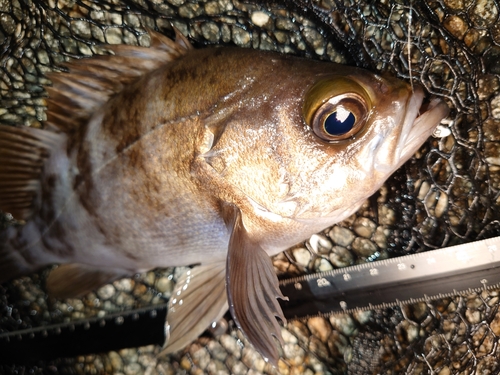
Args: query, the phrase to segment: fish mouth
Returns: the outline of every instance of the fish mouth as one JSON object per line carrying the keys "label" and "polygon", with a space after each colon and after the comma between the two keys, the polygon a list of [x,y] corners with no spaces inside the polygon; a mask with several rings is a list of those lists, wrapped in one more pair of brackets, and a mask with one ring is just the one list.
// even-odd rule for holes
{"label": "fish mouth", "polygon": [[[401,160],[404,161],[408,160],[420,147],[434,131],[439,124],[449,113],[449,109],[447,105],[442,99],[436,98],[431,98],[429,101],[423,100],[423,93],[418,92],[413,95],[408,106],[415,108],[419,108],[413,121],[407,118],[407,125],[411,126],[403,142],[403,147],[401,151]],[[420,106],[416,105],[419,101]],[[412,117],[415,116],[415,110],[414,113]]]}

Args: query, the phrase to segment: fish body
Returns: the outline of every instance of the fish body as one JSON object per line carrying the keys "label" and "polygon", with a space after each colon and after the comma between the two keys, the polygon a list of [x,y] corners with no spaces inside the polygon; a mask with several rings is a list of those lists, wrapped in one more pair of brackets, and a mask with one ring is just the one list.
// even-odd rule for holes
{"label": "fish body", "polygon": [[[423,111],[423,91],[396,79],[380,76],[360,69],[262,51],[233,48],[193,49],[179,33],[176,42],[152,32],[152,48],[114,46],[115,56],[98,57],[68,64],[69,73],[51,74],[54,85],[49,89],[48,120],[44,130],[1,126],[0,163],[0,208],[26,221],[24,226],[11,227],[0,233],[0,282],[57,262],[62,265],[50,274],[47,284],[58,297],[83,293],[113,279],[158,267],[202,264],[180,280],[169,311],[170,351],[178,349],[198,335],[229,306],[236,321],[255,347],[275,364],[279,356],[272,337],[281,338],[275,316],[283,317],[276,298],[281,296],[269,257],[278,253],[352,214],[427,138],[447,112],[446,104],[434,98]],[[210,294],[212,303],[201,303]]]}

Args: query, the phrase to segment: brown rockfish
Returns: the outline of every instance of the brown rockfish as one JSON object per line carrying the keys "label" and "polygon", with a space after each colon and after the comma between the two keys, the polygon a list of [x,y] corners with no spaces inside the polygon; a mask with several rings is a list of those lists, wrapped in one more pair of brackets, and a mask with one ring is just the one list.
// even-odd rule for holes
{"label": "brown rockfish", "polygon": [[277,298],[283,299],[270,257],[351,215],[400,166],[415,153],[449,111],[445,103],[437,98],[425,102],[422,88],[356,68],[298,58],[277,53],[235,48],[193,49],[188,40],[177,32],[176,41],[151,31],[151,47],[109,46],[113,54],[68,62],[68,72],[49,74],[54,86],[48,87],[47,118],[43,129],[0,125],[0,209],[25,223],[0,231],[0,283],[53,263],[61,264],[48,275],[47,287],[56,297],[78,296],[115,279],[159,267],[197,265],[180,279],[171,299],[167,327],[171,330],[166,352],[183,348],[229,308],[237,324],[262,356],[276,364],[279,356],[275,339],[282,339],[276,316],[284,320]]}

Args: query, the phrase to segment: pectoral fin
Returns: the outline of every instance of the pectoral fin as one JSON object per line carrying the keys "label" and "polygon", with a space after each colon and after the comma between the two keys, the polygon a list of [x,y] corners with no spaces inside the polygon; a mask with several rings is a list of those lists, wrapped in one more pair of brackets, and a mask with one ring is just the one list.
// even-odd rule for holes
{"label": "pectoral fin", "polygon": [[199,266],[194,268],[186,272],[177,283],[169,302],[166,329],[168,338],[164,349],[159,355],[171,353],[180,350],[193,341],[202,333],[214,322],[219,321],[228,309],[227,299],[225,289],[225,263],[216,263],[211,265]]}
{"label": "pectoral fin", "polygon": [[74,298],[79,297],[99,288],[104,285],[123,277],[130,276],[130,271],[127,271],[119,269],[115,270],[111,269],[101,270],[81,264],[67,264],[56,267],[56,269],[52,270],[47,279],[46,285],[49,295],[58,298]]}
{"label": "pectoral fin", "polygon": [[276,319],[277,316],[284,322],[286,321],[277,298],[286,299],[282,294],[279,288],[279,284],[270,258],[257,242],[252,239],[245,229],[240,211],[235,208],[234,213],[234,224],[228,252],[226,281],[229,306],[231,312],[236,323],[258,352],[276,366],[279,358],[277,347],[273,336],[283,344],[283,340],[280,331],[280,327]]}

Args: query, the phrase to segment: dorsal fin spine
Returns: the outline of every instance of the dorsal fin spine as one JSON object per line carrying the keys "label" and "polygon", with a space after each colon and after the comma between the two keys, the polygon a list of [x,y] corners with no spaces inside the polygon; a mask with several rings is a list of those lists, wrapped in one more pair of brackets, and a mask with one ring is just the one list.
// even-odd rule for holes
{"label": "dorsal fin spine", "polygon": [[121,91],[125,85],[130,84],[143,75],[181,57],[189,51],[192,47],[187,39],[176,30],[176,42],[157,32],[147,30],[151,38],[151,47],[145,47],[125,45],[117,45],[109,46],[109,50],[115,54],[111,55],[102,55],[70,62],[65,66],[69,69],[68,73],[49,73],[47,77],[53,81],[53,86],[47,89],[49,94],[47,116],[47,121],[51,127],[64,132],[68,132],[85,124],[95,111],[105,103],[113,95]]}

